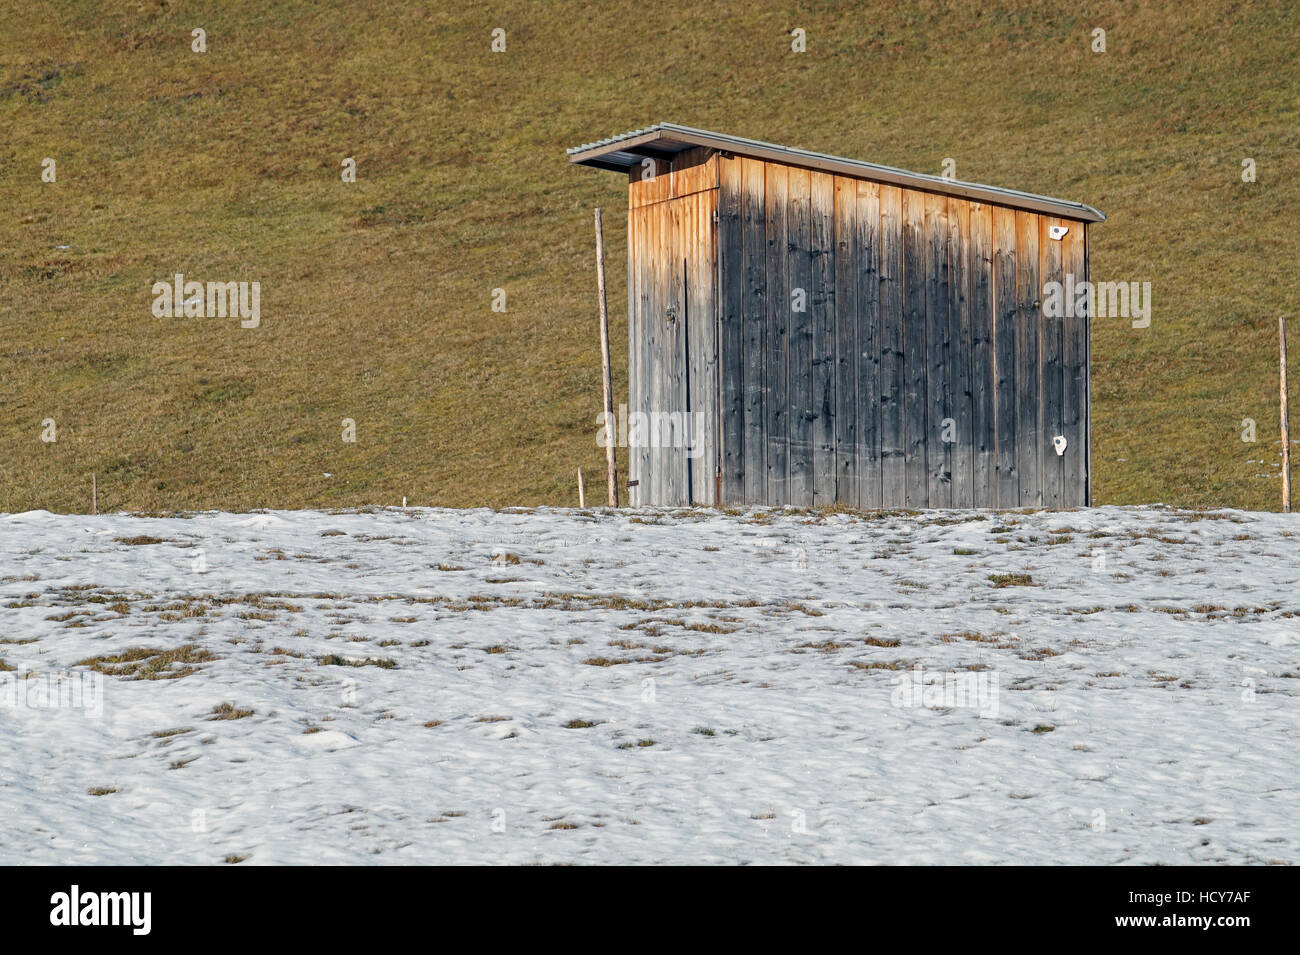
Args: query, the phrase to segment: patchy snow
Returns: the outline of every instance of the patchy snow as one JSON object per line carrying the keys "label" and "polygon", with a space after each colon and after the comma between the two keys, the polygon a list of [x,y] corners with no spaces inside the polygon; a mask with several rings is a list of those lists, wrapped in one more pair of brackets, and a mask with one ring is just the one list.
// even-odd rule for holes
{"label": "patchy snow", "polygon": [[0,862],[137,863],[438,863],[442,862],[1073,863],[1300,862],[1300,639],[1300,520],[1291,515],[1106,508],[1053,513],[940,512],[859,517],[772,512],[403,510],[83,517],[34,512],[0,517],[0,659],[12,669],[0,677]]}

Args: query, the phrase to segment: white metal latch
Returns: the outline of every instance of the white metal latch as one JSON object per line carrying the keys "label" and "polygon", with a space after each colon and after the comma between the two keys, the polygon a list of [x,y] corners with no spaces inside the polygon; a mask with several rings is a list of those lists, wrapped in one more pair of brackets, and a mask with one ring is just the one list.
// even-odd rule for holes
{"label": "white metal latch", "polygon": [[1068,227],[1062,226],[1051,226],[1049,229],[1049,237],[1054,240],[1060,240],[1069,232]]}
{"label": "white metal latch", "polygon": [[1066,450],[1067,444],[1066,437],[1058,435],[1053,438],[1053,445],[1058,456],[1062,456]]}

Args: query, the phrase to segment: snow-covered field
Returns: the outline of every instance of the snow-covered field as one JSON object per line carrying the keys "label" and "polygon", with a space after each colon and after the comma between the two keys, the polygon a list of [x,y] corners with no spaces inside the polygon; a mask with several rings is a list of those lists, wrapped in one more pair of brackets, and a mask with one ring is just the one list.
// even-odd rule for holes
{"label": "snow-covered field", "polygon": [[1147,863],[1300,862],[1300,518],[1287,515],[1104,508],[1052,513],[941,512],[860,517],[773,512],[447,511],[204,513],[172,518],[58,516],[37,512],[0,517],[0,735],[0,863],[583,863]]}

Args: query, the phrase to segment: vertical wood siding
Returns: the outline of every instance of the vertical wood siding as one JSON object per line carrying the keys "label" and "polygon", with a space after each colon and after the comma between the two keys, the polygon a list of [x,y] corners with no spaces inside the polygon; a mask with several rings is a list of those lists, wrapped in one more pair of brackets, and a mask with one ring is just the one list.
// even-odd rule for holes
{"label": "vertical wood siding", "polygon": [[881,352],[881,437],[882,507],[902,507],[907,503],[904,434],[903,391],[904,385],[904,336],[902,262],[902,188],[883,184],[879,186],[880,198],[879,245]]}
{"label": "vertical wood siding", "polygon": [[792,166],[789,170],[789,195],[787,207],[787,282],[785,309],[789,324],[787,381],[789,390],[787,484],[786,503],[805,507],[813,504],[813,455],[812,426],[815,413],[813,391],[813,353],[814,321],[812,296],[813,284],[813,260],[811,230],[811,178],[808,170]]}
{"label": "vertical wood siding", "polygon": [[[1064,483],[1063,498],[1066,505],[1090,504],[1088,489],[1089,440],[1088,435],[1088,318],[1085,312],[1076,307],[1085,303],[1075,301],[1075,308],[1068,309],[1063,325],[1063,431],[1068,443],[1064,461]],[[1085,223],[1063,222],[1070,229],[1061,241],[1063,272],[1079,287],[1087,278],[1085,243]]]}
{"label": "vertical wood siding", "polygon": [[996,383],[993,280],[994,251],[993,238],[993,208],[985,204],[970,203],[969,262],[971,337],[970,389],[973,420],[973,482],[972,503],[982,506],[997,505],[996,418],[995,411]]}
{"label": "vertical wood siding", "polygon": [[1015,397],[1016,415],[1015,419],[1020,506],[1040,506],[1042,502],[1040,430],[1039,321],[1038,303],[1041,289],[1038,279],[1038,216],[1018,210],[1015,215],[1017,257],[1016,288],[1015,355],[1017,382]]}
{"label": "vertical wood siding", "polygon": [[[636,313],[629,316],[629,412],[638,412],[643,429],[639,446],[627,448],[631,480],[637,482],[629,498],[633,503],[675,506],[716,503],[716,483],[722,455],[720,427],[719,306],[715,289],[718,252],[715,248],[714,212],[718,207],[718,164],[710,150],[694,149],[648,167],[634,167],[629,174],[629,301]],[[732,453],[743,451],[738,443]]]}
{"label": "vertical wood siding", "polygon": [[812,505],[828,505],[837,502],[836,421],[837,302],[835,280],[834,175],[814,171],[811,175],[811,224],[810,243],[812,274],[811,278],[812,348],[811,384],[812,394]]}
{"label": "vertical wood siding", "polygon": [[766,362],[768,329],[766,265],[766,207],[765,164],[757,160],[746,158],[726,161],[740,164],[743,193],[741,226],[743,271],[739,277],[730,273],[723,276],[724,285],[731,285],[739,278],[743,283],[741,294],[744,312],[742,322],[743,355],[741,359],[744,424],[742,453],[745,462],[744,493],[738,500],[749,503],[766,503],[768,499],[768,466],[766,432],[766,403],[769,384],[767,380],[768,367]]}
{"label": "vertical wood siding", "polygon": [[744,199],[741,162],[734,160],[719,161],[719,227],[717,231],[717,286],[719,298],[718,335],[719,384],[721,406],[722,490],[723,500],[744,500],[746,495],[745,416],[746,391],[743,359],[746,353],[745,338],[745,284],[746,264],[744,257],[742,203]]}
{"label": "vertical wood siding", "polygon": [[1017,381],[1016,356],[1016,288],[1017,268],[1015,211],[1001,207],[993,207],[994,242],[994,344],[996,388],[994,417],[995,421],[997,506],[1004,508],[1020,506],[1019,475],[1017,469],[1016,387]]}
{"label": "vertical wood siding", "polygon": [[832,383],[834,402],[832,432],[836,450],[835,495],[837,503],[859,507],[860,497],[859,461],[864,451],[860,422],[859,387],[870,391],[867,363],[858,359],[869,346],[863,332],[869,333],[864,324],[866,308],[859,295],[858,281],[866,273],[863,228],[858,199],[858,180],[836,175],[833,182],[834,300],[834,373]]}
{"label": "vertical wood siding", "polygon": [[[1064,500],[1065,457],[1057,454],[1053,443],[1056,436],[1064,436],[1064,394],[1062,357],[1063,316],[1041,307],[1037,310],[1040,333],[1040,422],[1042,441],[1042,503],[1049,508],[1060,508]],[[1061,241],[1050,239],[1049,230],[1063,221],[1047,216],[1039,216],[1039,266],[1040,300],[1045,298],[1044,288],[1048,282],[1064,283]]]}
{"label": "vertical wood siding", "polygon": [[925,222],[924,229],[926,282],[925,291],[926,356],[925,363],[925,416],[921,435],[928,455],[927,479],[928,507],[952,507],[952,447],[956,439],[953,393],[953,368],[956,355],[951,338],[951,312],[948,246],[948,197],[925,193]]}
{"label": "vertical wood siding", "polygon": [[785,165],[765,164],[766,281],[765,384],[766,389],[764,438],[766,447],[767,487],[766,504],[784,505],[789,503],[787,488],[787,468],[789,453],[788,415],[790,398],[788,333],[791,303],[788,279],[792,266],[789,251],[789,169]]}
{"label": "vertical wood siding", "polygon": [[[882,349],[883,331],[881,319],[882,277],[880,267],[881,188],[878,184],[858,180],[856,205],[859,258],[844,268],[856,281],[846,281],[846,288],[856,285],[857,307],[847,306],[842,321],[857,328],[856,350],[850,352],[850,367],[855,360],[858,370],[856,403],[848,405],[851,414],[856,407],[857,458],[856,493],[858,506],[877,509],[882,503],[881,429],[882,425]],[[850,489],[849,500],[855,493]],[[845,348],[853,348],[851,341]]]}
{"label": "vertical wood siding", "polygon": [[972,209],[970,202],[949,198],[947,249],[949,264],[949,339],[950,411],[955,427],[955,441],[947,446],[951,464],[951,503],[954,508],[974,506],[974,453],[975,445],[972,370],[974,360],[973,317],[971,295],[972,251],[970,242]]}
{"label": "vertical wood siding", "polygon": [[[702,454],[687,463],[684,449],[635,449],[629,454],[634,504],[712,503],[720,481],[722,503],[907,507],[1077,506],[1088,503],[1088,321],[1069,300],[1064,316],[1043,315],[1044,282],[1079,283],[1088,278],[1085,224],[954,197],[701,150],[658,165],[649,180],[631,170],[629,219],[629,401],[634,411],[705,411]],[[1059,434],[1068,442],[1065,455],[1057,456],[1052,441]],[[679,322],[665,322],[665,309],[676,306]],[[1053,225],[1070,230],[1059,240],[1049,237]]]}
{"label": "vertical wood siding", "polygon": [[902,200],[903,216],[902,250],[903,316],[903,436],[905,487],[904,504],[928,506],[929,474],[927,455],[927,362],[928,352],[927,331],[927,291],[928,239],[925,229],[926,194],[904,189]]}

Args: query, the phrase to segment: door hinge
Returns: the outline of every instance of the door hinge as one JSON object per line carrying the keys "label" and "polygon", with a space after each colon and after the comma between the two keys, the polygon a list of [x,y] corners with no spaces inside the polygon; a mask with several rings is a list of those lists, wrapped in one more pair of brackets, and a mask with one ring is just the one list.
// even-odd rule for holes
{"label": "door hinge", "polygon": [[716,223],[720,221],[719,213],[716,209],[712,211],[712,221]]}

